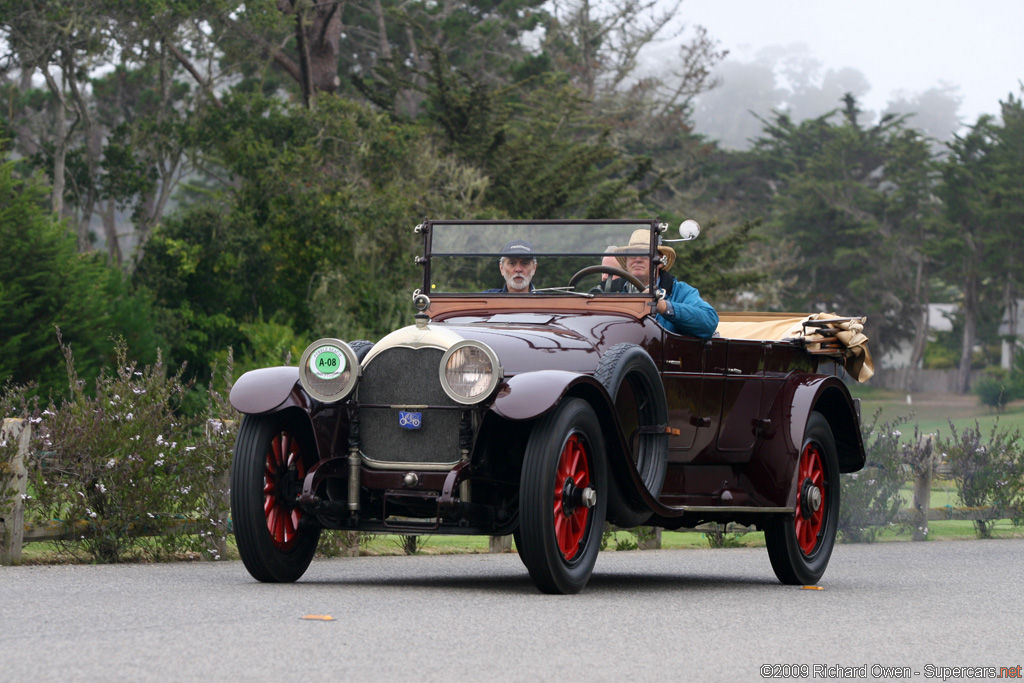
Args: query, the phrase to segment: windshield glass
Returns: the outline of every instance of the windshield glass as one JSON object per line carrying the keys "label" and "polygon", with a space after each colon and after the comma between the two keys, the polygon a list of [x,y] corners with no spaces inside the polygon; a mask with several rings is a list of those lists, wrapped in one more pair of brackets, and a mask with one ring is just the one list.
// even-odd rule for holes
{"label": "windshield glass", "polygon": [[576,295],[603,295],[596,289],[604,283],[605,274],[595,273],[585,276],[569,287],[573,276],[586,267],[604,264],[622,268],[624,264],[615,257],[649,256],[651,252],[651,230],[658,227],[658,221],[582,221],[458,222],[438,221],[425,224],[425,246],[429,259],[425,284],[431,294],[452,293],[474,293],[522,287],[525,276],[531,291],[547,294]]}

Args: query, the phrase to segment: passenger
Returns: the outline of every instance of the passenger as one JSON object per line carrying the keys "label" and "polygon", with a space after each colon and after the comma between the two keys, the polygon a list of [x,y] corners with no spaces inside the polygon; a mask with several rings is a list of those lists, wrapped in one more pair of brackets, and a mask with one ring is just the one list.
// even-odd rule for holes
{"label": "passenger", "polygon": [[[658,248],[661,258],[655,260],[657,287],[665,291],[665,297],[657,302],[656,320],[669,331],[704,338],[713,337],[719,321],[718,314],[712,306],[702,299],[697,289],[665,272],[674,264],[676,257],[675,249],[659,243]],[[647,255],[641,256],[618,256],[619,266],[643,282],[649,282],[651,261]],[[627,245],[619,248],[619,251],[647,249],[650,243],[650,230],[640,229],[633,232]],[[633,285],[625,283],[625,291],[637,291]]]}
{"label": "passenger", "polygon": [[[618,258],[612,255],[607,255],[602,258],[601,266],[619,268],[621,267],[618,261]],[[610,246],[604,251],[607,253],[611,253],[616,252],[618,248],[614,246]],[[617,276],[613,276],[608,273],[602,273],[602,280],[605,281],[610,277],[617,278]]]}
{"label": "passenger", "polygon": [[535,289],[532,283],[532,279],[536,272],[538,262],[534,256],[526,256],[534,253],[532,244],[525,240],[512,240],[503,247],[499,261],[499,270],[505,281],[505,286],[499,289],[492,289],[484,290],[485,293],[528,293]]}

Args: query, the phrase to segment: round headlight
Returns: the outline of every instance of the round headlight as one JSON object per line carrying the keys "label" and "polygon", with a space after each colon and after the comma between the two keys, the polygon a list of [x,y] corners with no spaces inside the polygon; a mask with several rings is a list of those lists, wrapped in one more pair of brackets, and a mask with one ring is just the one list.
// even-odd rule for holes
{"label": "round headlight", "polygon": [[303,353],[300,362],[300,381],[303,387],[310,396],[319,401],[328,403],[342,400],[351,394],[355,387],[361,372],[360,364],[351,348],[345,343],[337,339],[325,338],[310,344]]}
{"label": "round headlight", "polygon": [[450,347],[441,360],[440,377],[442,387],[450,398],[460,404],[473,404],[484,400],[492,394],[502,378],[502,371],[495,353],[485,343],[469,340],[463,340]]}

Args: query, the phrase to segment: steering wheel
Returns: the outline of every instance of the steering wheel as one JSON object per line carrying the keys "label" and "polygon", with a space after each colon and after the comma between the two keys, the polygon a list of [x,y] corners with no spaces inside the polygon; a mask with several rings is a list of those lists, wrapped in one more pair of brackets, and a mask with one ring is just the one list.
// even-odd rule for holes
{"label": "steering wheel", "polygon": [[568,283],[568,287],[574,287],[581,279],[592,274],[599,273],[606,273],[612,276],[622,278],[634,286],[641,292],[645,290],[648,285],[642,282],[630,273],[620,268],[598,264],[586,267],[575,273],[570,279]]}

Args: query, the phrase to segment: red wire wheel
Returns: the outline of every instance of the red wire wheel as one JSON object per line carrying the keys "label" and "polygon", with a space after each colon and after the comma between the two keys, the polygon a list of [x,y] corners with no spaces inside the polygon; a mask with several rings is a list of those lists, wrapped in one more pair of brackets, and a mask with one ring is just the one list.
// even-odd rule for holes
{"label": "red wire wheel", "polygon": [[272,439],[266,456],[263,493],[264,497],[264,515],[274,546],[283,551],[287,551],[294,547],[298,533],[298,526],[303,512],[298,508],[288,506],[278,485],[285,477],[290,467],[295,466],[299,480],[305,477],[305,466],[301,457],[300,442],[287,432],[281,432]]}
{"label": "red wire wheel", "polygon": [[809,414],[802,447],[794,461],[794,475],[796,506],[792,517],[779,516],[764,522],[765,542],[774,572],[781,582],[790,585],[809,585],[818,581],[826,570],[835,542],[838,524],[840,497],[839,464],[835,439],[828,421],[821,413],[815,411]]}
{"label": "red wire wheel", "polygon": [[259,581],[276,583],[297,581],[307,569],[315,553],[322,528],[314,517],[306,515],[296,500],[297,486],[307,474],[311,464],[317,461],[316,445],[307,423],[286,414],[276,413],[265,415],[245,415],[242,421],[233,455],[230,486],[232,525],[239,554],[250,574]]}
{"label": "red wire wheel", "polygon": [[567,440],[563,448],[556,472],[554,498],[554,526],[559,549],[566,560],[571,560],[578,554],[589,514],[589,509],[582,506],[574,506],[570,500],[571,492],[575,489],[585,489],[590,484],[590,475],[586,447],[579,434],[572,434]]}
{"label": "red wire wheel", "polygon": [[572,594],[580,592],[589,580],[599,552],[606,511],[606,453],[600,422],[592,407],[582,398],[567,398],[532,427],[524,454],[520,486],[519,526],[514,533],[519,555],[535,584],[542,592],[554,594]]}
{"label": "red wire wheel", "polygon": [[799,513],[795,515],[795,531],[800,548],[805,555],[811,555],[820,541],[826,507],[827,492],[824,483],[825,479],[820,448],[815,442],[805,444],[800,460],[798,474],[799,487],[797,493],[797,504]]}

